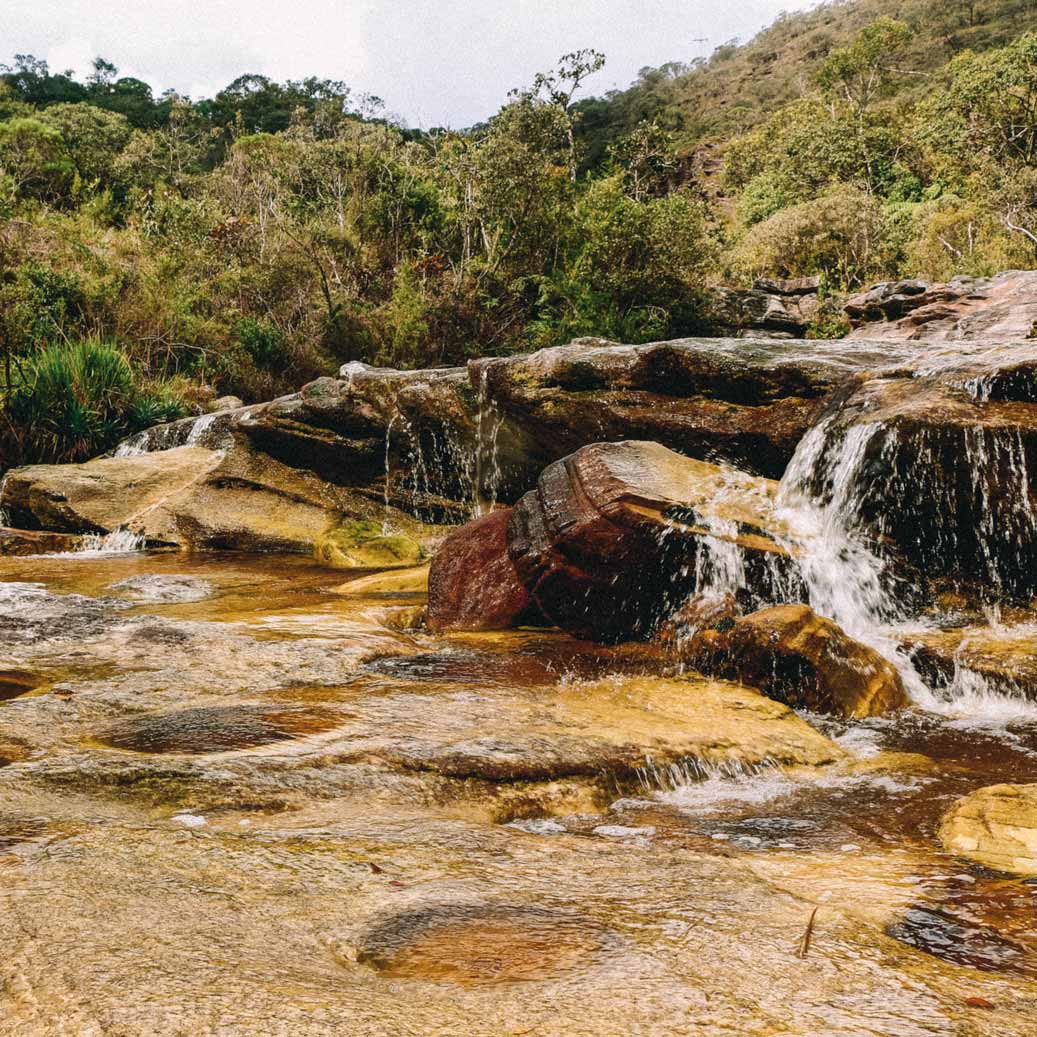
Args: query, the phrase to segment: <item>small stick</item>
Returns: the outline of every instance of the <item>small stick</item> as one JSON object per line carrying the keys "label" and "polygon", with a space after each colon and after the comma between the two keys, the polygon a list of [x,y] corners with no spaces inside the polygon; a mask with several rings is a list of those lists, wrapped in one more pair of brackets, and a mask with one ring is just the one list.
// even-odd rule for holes
{"label": "small stick", "polygon": [[819,908],[815,906],[811,914],[799,948],[798,956],[805,959],[809,950],[816,917]]}

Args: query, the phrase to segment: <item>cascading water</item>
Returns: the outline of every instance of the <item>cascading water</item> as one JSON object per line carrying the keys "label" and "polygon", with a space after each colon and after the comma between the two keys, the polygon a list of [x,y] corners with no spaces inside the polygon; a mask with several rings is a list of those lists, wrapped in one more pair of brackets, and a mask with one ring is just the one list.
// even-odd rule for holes
{"label": "cascading water", "polygon": [[72,556],[89,557],[101,555],[135,553],[143,550],[147,541],[143,534],[136,534],[126,529],[118,529],[106,534],[89,535],[84,537],[78,550]]}
{"label": "cascading water", "polygon": [[497,502],[502,477],[498,448],[498,438],[505,417],[488,392],[488,370],[484,367],[479,374],[478,404],[474,472],[472,480],[472,516],[477,517],[493,510]]}

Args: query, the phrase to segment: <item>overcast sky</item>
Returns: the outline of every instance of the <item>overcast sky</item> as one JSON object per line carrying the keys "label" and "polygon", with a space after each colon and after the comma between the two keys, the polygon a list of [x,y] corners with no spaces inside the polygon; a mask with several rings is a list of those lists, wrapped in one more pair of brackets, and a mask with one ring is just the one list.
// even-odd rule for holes
{"label": "overcast sky", "polygon": [[342,79],[358,90],[381,95],[390,110],[414,127],[467,126],[495,112],[510,88],[527,84],[537,72],[551,67],[562,53],[586,46],[605,51],[609,63],[587,87],[593,94],[630,84],[640,68],[693,58],[734,37],[748,38],[783,10],[812,6],[810,0],[203,0],[0,0],[0,62],[8,62],[15,53],[30,53],[48,60],[52,69],[85,72],[95,54],[113,61],[122,73],[146,80],[158,91],[172,87],[195,98],[212,95],[242,72],[257,72],[279,79],[315,76]]}

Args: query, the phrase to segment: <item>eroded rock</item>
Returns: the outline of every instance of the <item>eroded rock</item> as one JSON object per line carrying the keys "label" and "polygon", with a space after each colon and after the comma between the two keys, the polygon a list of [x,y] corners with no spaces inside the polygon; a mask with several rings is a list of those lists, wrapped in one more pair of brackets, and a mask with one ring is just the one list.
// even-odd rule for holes
{"label": "eroded rock", "polygon": [[855,326],[851,338],[927,341],[963,340],[988,336],[1007,340],[1032,338],[1037,327],[1037,271],[1009,271],[990,278],[957,277],[946,283],[933,283],[917,280],[880,283],[846,301],[844,309]]}
{"label": "eroded rock", "polygon": [[45,532],[37,530],[23,530],[7,528],[0,528],[0,556],[26,556],[76,551],[81,545],[82,541],[81,537],[59,533]]}
{"label": "eroded rock", "polygon": [[509,553],[520,578],[545,618],[573,634],[605,642],[644,638],[697,588],[718,551],[737,550],[744,568],[746,586],[757,601],[781,600],[796,579],[794,560],[778,538],[771,507],[776,484],[734,470],[686,458],[655,443],[625,442],[588,446],[544,470],[536,487],[517,504],[509,528]]}
{"label": "eroded rock", "polygon": [[872,649],[850,638],[834,623],[817,615],[807,605],[782,605],[741,617],[717,628],[700,631],[682,647],[682,656],[687,663],[700,671],[743,682],[780,701],[818,712],[833,712],[848,718],[880,715],[906,707],[910,702],[897,668]]}
{"label": "eroded rock", "polygon": [[944,817],[939,832],[941,842],[949,852],[964,856],[997,870],[1024,875],[1037,875],[1037,785],[1017,785],[1003,784],[980,789],[956,803]]}

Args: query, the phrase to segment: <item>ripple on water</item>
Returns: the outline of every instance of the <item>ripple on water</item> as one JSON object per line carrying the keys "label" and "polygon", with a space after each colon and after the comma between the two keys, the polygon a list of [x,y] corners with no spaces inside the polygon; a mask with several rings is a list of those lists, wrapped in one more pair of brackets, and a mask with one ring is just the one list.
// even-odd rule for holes
{"label": "ripple on water", "polygon": [[257,747],[330,730],[341,723],[341,717],[328,711],[272,705],[237,705],[233,706],[205,707],[134,717],[115,723],[94,736],[96,741],[117,749],[141,753],[204,754]]}
{"label": "ripple on water", "polygon": [[128,578],[111,584],[109,589],[130,600],[153,604],[191,603],[201,601],[211,596],[214,591],[212,584],[205,580],[187,575],[145,574]]}
{"label": "ripple on water", "polygon": [[615,939],[614,933],[592,920],[570,913],[539,908],[476,905],[436,907],[393,916],[368,932],[362,940],[356,960],[387,976],[470,986],[554,980],[594,963]]}

